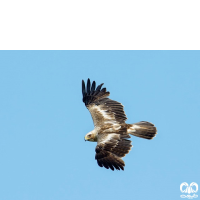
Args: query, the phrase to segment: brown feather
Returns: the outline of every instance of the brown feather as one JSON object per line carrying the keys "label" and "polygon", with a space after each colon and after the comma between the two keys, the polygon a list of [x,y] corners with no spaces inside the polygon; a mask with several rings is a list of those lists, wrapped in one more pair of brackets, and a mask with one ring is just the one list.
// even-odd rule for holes
{"label": "brown feather", "polygon": [[[110,133],[112,134],[99,134],[98,137],[98,143],[95,150],[96,151],[96,155],[95,158],[100,167],[110,168],[112,170],[116,169],[119,170],[121,169],[124,170],[125,163],[124,162],[121,158],[122,157],[124,157],[130,150],[132,146],[130,140],[124,139],[122,139],[120,134],[114,133]],[[126,134],[127,138],[129,138],[129,135],[127,135]],[[125,135],[123,137],[125,138]]]}

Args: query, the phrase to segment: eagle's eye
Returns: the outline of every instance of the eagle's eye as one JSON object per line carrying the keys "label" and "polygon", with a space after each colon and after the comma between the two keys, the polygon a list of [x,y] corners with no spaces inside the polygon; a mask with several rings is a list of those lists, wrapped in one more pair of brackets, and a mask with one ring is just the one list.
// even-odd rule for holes
{"label": "eagle's eye", "polygon": [[89,134],[88,137],[91,137],[91,134]]}

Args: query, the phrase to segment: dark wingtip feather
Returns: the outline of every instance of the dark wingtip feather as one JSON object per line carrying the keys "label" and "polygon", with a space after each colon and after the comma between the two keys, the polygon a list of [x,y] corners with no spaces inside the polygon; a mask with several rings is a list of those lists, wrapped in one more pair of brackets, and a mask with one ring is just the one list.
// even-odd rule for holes
{"label": "dark wingtip feather", "polygon": [[88,77],[87,83],[86,85],[83,79],[82,82],[82,86],[83,102],[84,102],[86,106],[93,102],[98,100],[102,98],[104,98],[110,95],[110,93],[108,92],[106,92],[106,88],[101,89],[101,88],[103,84],[103,83],[97,86],[97,89],[96,86],[96,82],[94,81],[92,82],[92,86],[90,80]]}
{"label": "dark wingtip feather", "polygon": [[103,167],[102,163],[98,160],[97,161],[98,165],[101,167]]}
{"label": "dark wingtip feather", "polygon": [[112,163],[116,170],[120,170],[120,169],[116,163],[114,162]]}
{"label": "dark wingtip feather", "polygon": [[96,82],[94,81],[93,81],[91,89],[91,93],[93,93],[95,90],[96,86]]}
{"label": "dark wingtip feather", "polygon": [[84,97],[85,91],[85,83],[83,79],[82,82],[82,93]]}
{"label": "dark wingtip feather", "polygon": [[88,77],[87,84],[87,93],[89,96],[91,87],[90,80]]}
{"label": "dark wingtip feather", "polygon": [[100,84],[96,89],[96,91],[100,91],[102,86],[104,83]]}

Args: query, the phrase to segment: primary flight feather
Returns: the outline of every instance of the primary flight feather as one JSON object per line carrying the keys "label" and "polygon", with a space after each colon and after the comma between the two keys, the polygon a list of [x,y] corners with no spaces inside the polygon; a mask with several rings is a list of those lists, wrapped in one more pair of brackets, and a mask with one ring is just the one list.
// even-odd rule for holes
{"label": "primary flight feather", "polygon": [[97,142],[97,145],[95,149],[96,154],[95,157],[99,166],[102,167],[113,170],[115,169],[120,170],[124,170],[125,163],[121,158],[128,154],[132,147],[129,134],[139,137],[147,139],[151,139],[155,136],[157,132],[156,127],[152,123],[144,121],[132,124],[126,124],[125,122],[127,118],[123,108],[122,104],[116,101],[107,98],[110,94],[110,92],[106,91],[106,88],[102,88],[103,83],[96,87],[96,83],[94,80],[91,86],[91,83],[89,78],[86,86],[84,80],[82,80],[82,87],[83,101],[85,105],[90,112],[94,123],[94,130],[85,135],[85,140],[88,141]]}

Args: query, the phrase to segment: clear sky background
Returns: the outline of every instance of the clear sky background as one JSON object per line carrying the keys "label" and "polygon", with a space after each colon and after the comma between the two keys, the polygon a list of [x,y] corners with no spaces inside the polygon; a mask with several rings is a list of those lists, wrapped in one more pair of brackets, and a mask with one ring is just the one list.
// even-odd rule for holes
{"label": "clear sky background", "polygon": [[[126,199],[151,200],[170,199],[174,200],[181,199],[180,184],[184,182],[197,182],[200,186],[200,161],[199,157],[200,149],[200,64],[200,51],[0,51],[0,58],[0,196],[0,200],[101,200],[113,199],[117,200]],[[95,143],[84,141],[84,135],[93,129],[93,123],[89,112],[82,102],[81,85],[82,79],[88,79],[95,80],[98,84],[103,83],[107,90],[111,92],[110,98],[122,103],[128,118],[127,123],[132,123],[140,121],[149,121],[155,124],[158,130],[157,136],[152,140],[148,140],[132,137],[133,148],[124,159],[126,164],[125,171],[113,171],[98,167],[95,158]]]}

